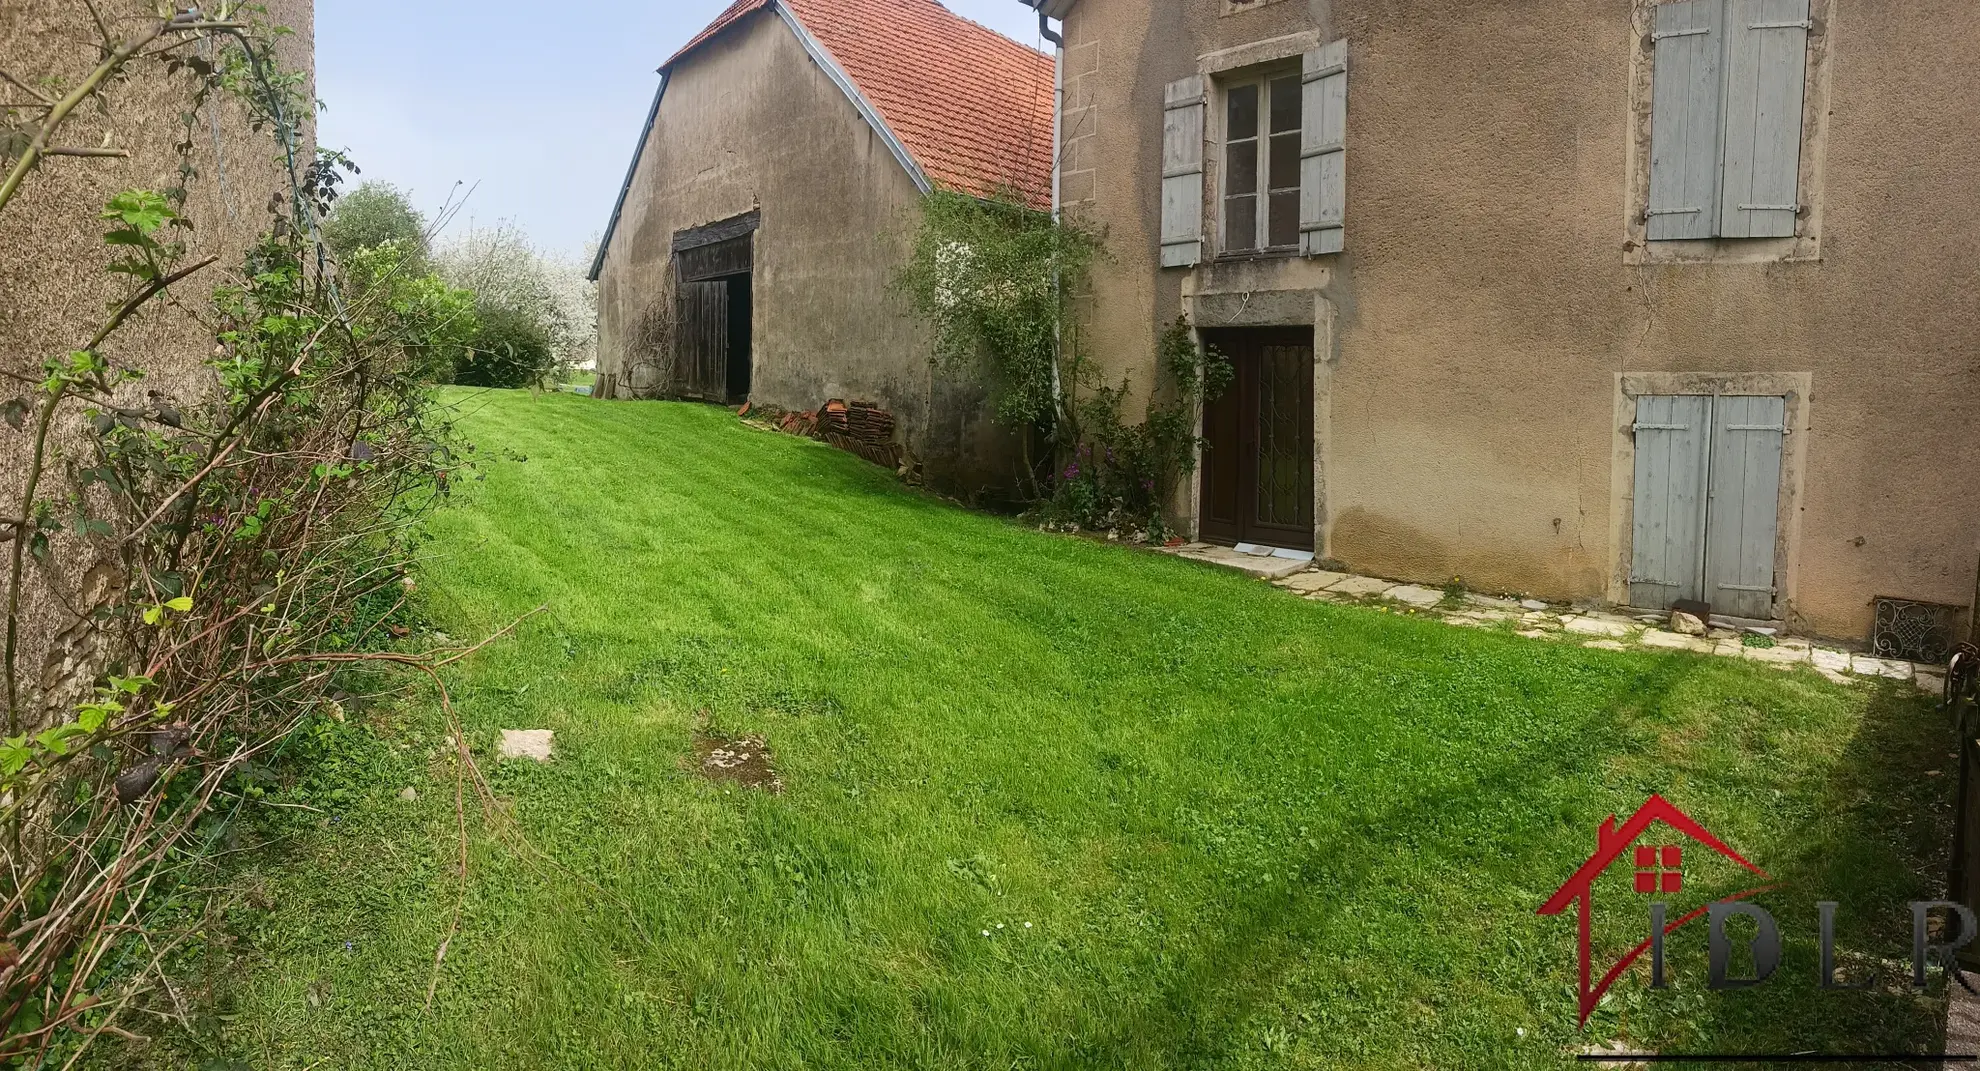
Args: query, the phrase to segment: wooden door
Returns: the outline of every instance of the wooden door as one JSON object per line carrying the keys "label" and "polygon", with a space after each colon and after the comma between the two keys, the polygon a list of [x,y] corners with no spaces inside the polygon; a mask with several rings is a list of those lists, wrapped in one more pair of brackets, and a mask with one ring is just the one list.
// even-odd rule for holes
{"label": "wooden door", "polygon": [[683,281],[678,284],[674,394],[720,403],[727,400],[729,312],[727,284],[719,280],[706,281]]}
{"label": "wooden door", "polygon": [[1677,601],[1703,599],[1702,568],[1705,551],[1708,482],[1713,398],[1706,396],[1639,396],[1635,426],[1634,523],[1630,585],[1632,606],[1665,609]]}
{"label": "wooden door", "polygon": [[1785,428],[1785,401],[1784,397],[1717,397],[1714,410],[1708,525],[1704,577],[1705,597],[1716,612],[1735,618],[1774,619],[1776,584],[1776,550]]}
{"label": "wooden door", "polygon": [[1205,409],[1200,520],[1201,539],[1225,543],[1252,543],[1307,551],[1314,548],[1314,355],[1310,328],[1228,330],[1205,333],[1206,342],[1220,350],[1234,364],[1235,378],[1225,394]]}
{"label": "wooden door", "polygon": [[1776,551],[1785,427],[1785,398],[1762,396],[1642,396],[1637,401],[1630,600],[1636,606],[1664,610],[1680,599],[1703,599],[1717,613],[1737,618],[1768,620],[1776,617]]}

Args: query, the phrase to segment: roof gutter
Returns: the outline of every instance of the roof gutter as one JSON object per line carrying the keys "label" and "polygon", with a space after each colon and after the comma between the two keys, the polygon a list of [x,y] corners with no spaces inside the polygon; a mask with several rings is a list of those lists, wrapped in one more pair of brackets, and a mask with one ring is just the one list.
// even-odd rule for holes
{"label": "roof gutter", "polygon": [[588,280],[594,282],[599,280],[608,250],[620,219],[625,201],[629,193],[646,145],[656,122],[658,113],[669,79],[668,69],[661,68],[661,80],[655,94],[637,143],[623,183],[588,274]]}

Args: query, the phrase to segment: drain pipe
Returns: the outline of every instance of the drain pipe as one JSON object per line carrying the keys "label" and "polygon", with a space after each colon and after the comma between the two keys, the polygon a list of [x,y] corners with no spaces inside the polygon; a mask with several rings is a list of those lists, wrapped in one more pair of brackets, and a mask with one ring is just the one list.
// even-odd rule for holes
{"label": "drain pipe", "polygon": [[[1065,81],[1065,51],[1063,35],[1052,30],[1049,18],[1043,8],[1043,0],[1038,0],[1039,31],[1042,37],[1054,44],[1054,93],[1052,117],[1050,212],[1055,223],[1061,220],[1062,158],[1062,130]],[[1052,390],[1055,409],[1061,405],[1063,390],[1057,356],[1063,344],[1063,301],[1054,325],[1055,341],[1055,358],[1052,364]],[[1060,286],[1059,274],[1055,263],[1053,275],[1053,291],[1058,294]]]}

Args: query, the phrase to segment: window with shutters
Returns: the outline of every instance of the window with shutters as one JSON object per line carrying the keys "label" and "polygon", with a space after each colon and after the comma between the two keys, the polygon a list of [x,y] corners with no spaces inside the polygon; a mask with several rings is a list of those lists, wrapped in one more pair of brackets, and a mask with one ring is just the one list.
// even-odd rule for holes
{"label": "window with shutters", "polygon": [[1300,244],[1300,193],[1303,86],[1300,75],[1295,72],[1225,84],[1223,88],[1225,140],[1221,189],[1222,213],[1221,250],[1226,253],[1296,252]]}
{"label": "window with shutters", "polygon": [[1815,8],[1826,0],[1671,0],[1647,6],[1648,156],[1640,235],[1648,243],[1726,239],[1793,239],[1805,233],[1809,130],[1805,120],[1814,64],[1821,51],[1811,47]]}

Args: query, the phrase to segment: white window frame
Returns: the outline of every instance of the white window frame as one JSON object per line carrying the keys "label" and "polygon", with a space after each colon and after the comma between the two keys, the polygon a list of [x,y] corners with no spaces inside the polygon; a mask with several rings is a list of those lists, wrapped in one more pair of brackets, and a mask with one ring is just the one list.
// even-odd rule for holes
{"label": "white window frame", "polygon": [[[1216,83],[1217,121],[1221,133],[1215,165],[1218,170],[1218,187],[1215,202],[1220,255],[1232,257],[1293,256],[1300,252],[1299,215],[1300,176],[1296,167],[1292,186],[1276,188],[1270,186],[1271,147],[1275,136],[1291,140],[1297,161],[1304,117],[1303,85],[1298,67],[1275,67],[1218,79]],[[1229,113],[1231,91],[1249,87],[1258,90],[1256,145],[1257,188],[1250,194],[1232,194],[1229,189],[1229,150],[1230,146]],[[1294,97],[1301,101],[1301,122],[1288,131],[1273,132],[1270,128],[1272,85],[1289,81]],[[1254,232],[1249,245],[1238,245],[1231,240],[1229,202],[1233,196],[1250,196],[1255,199]],[[1270,245],[1271,197],[1287,194],[1292,195],[1292,242],[1279,245]]]}

